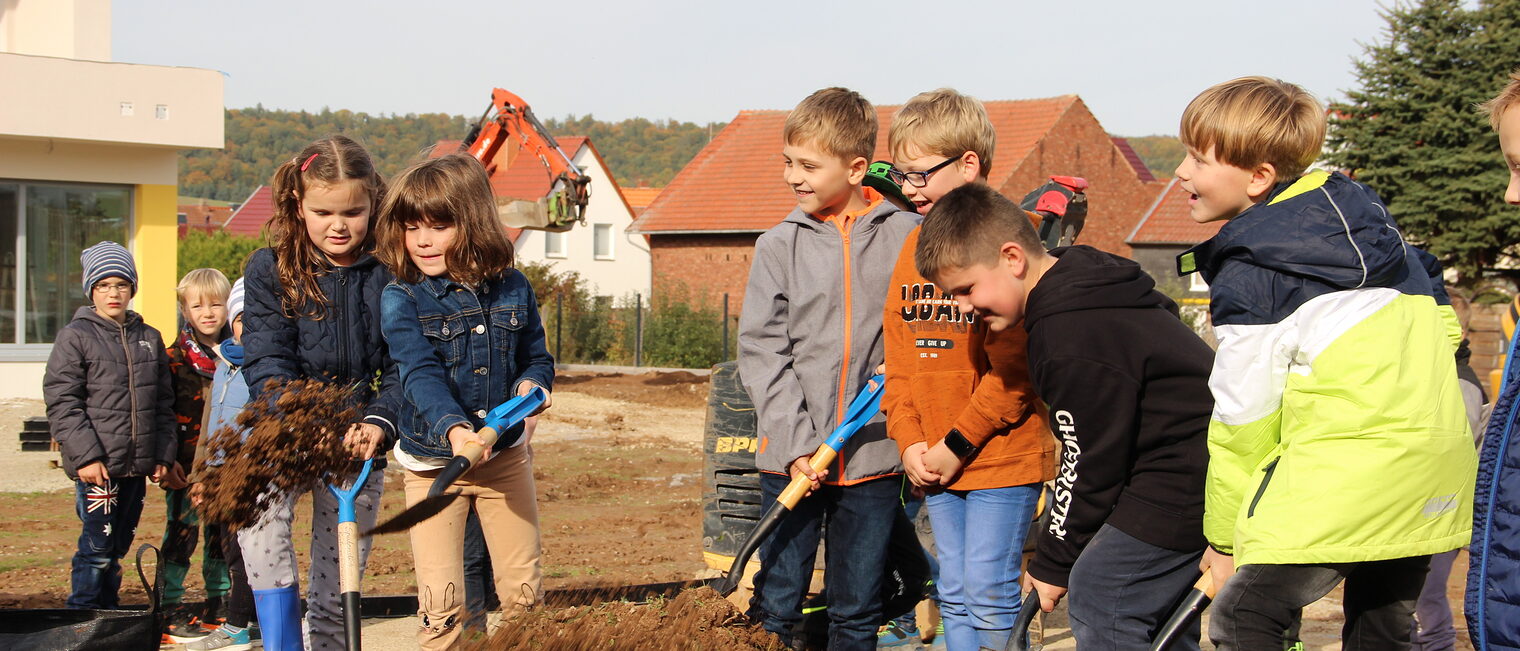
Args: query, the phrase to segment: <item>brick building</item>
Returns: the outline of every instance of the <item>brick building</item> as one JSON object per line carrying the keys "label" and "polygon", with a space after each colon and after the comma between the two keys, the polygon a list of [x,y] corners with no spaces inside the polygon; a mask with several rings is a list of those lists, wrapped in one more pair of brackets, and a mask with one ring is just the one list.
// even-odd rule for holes
{"label": "brick building", "polygon": [[[691,298],[719,309],[725,292],[734,311],[742,304],[754,242],[760,233],[781,221],[795,205],[795,198],[781,179],[782,130],[787,111],[743,111],[703,149],[644,211],[631,229],[649,237],[654,292],[686,291]],[[1142,213],[1153,204],[1161,186],[1124,141],[1110,137],[1078,96],[1071,95],[1052,98],[984,102],[997,133],[997,149],[991,161],[989,184],[1016,201],[1054,175],[1082,176],[1089,180],[1089,215],[1079,242],[1128,256],[1132,249],[1126,240]],[[880,129],[875,159],[888,160],[887,130],[897,106],[878,106]]]}

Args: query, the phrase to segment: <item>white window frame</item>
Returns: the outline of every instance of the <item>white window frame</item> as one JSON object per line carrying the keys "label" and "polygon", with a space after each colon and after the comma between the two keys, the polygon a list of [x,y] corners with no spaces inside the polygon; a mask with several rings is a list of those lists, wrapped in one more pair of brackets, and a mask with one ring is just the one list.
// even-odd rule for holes
{"label": "white window frame", "polygon": [[1209,292],[1209,286],[1202,276],[1201,272],[1195,272],[1190,274],[1189,287],[1189,291],[1205,293]]}
{"label": "white window frame", "polygon": [[[595,223],[592,230],[593,240],[593,256],[595,260],[611,261],[615,259],[615,234],[613,224],[605,223]],[[599,231],[604,231],[606,234],[606,252],[605,254],[597,250]]]}
{"label": "white window frame", "polygon": [[545,245],[545,250],[544,254],[546,258],[564,259],[568,257],[568,239],[565,232],[561,232],[545,231],[544,241]]}

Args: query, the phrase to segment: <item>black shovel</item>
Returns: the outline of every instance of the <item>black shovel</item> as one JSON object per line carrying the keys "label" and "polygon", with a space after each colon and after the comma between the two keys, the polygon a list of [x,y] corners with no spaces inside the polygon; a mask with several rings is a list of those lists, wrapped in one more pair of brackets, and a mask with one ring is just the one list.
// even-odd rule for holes
{"label": "black shovel", "polygon": [[503,403],[489,412],[478,435],[485,442],[483,446],[474,442],[467,443],[459,455],[454,456],[435,479],[428,492],[427,497],[386,521],[363,533],[365,537],[404,531],[440,513],[460,495],[459,491],[445,492],[453,483],[461,477],[481,458],[485,449],[494,446],[501,431],[511,428],[536,411],[547,400],[547,394],[540,388],[535,387],[533,391]]}

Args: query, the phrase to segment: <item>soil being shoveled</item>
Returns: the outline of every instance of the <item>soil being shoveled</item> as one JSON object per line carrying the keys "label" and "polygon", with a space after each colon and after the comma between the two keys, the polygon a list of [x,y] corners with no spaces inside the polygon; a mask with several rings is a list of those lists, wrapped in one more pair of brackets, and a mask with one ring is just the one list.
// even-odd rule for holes
{"label": "soil being shoveled", "polygon": [[610,602],[592,605],[555,607],[551,604],[506,620],[494,636],[464,647],[479,651],[491,649],[538,649],[546,651],[569,651],[612,649],[635,651],[674,650],[715,650],[784,649],[778,639],[751,622],[731,604],[711,588],[701,587],[683,591],[670,600],[657,599],[646,603]]}

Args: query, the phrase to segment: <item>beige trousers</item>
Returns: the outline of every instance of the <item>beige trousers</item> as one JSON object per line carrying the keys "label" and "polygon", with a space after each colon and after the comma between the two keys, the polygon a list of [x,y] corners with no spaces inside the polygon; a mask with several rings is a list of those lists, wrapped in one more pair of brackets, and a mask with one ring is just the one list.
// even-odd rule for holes
{"label": "beige trousers", "polygon": [[[541,600],[541,553],[531,447],[524,445],[504,450],[469,471],[449,489],[461,491],[463,498],[454,500],[443,512],[409,530],[417,576],[420,623],[416,638],[421,649],[448,649],[457,642],[464,618],[463,536],[470,502],[474,501],[491,558],[498,597],[504,612],[509,614],[535,605]],[[404,483],[406,503],[409,507],[424,499],[439,470],[416,472],[406,470]]]}

